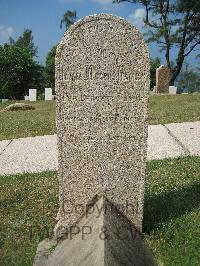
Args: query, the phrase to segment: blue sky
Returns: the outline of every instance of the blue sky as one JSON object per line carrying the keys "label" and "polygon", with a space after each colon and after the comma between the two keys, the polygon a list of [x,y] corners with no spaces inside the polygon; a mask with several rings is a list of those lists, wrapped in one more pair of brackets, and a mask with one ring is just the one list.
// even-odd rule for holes
{"label": "blue sky", "polygon": [[[51,47],[59,42],[64,32],[64,28],[62,31],[59,26],[62,16],[66,10],[76,10],[79,19],[87,15],[103,13],[109,13],[123,17],[133,23],[137,28],[142,29],[142,20],[144,15],[144,11],[141,5],[128,3],[112,4],[112,0],[0,0],[0,44],[7,42],[10,36],[15,39],[19,37],[23,32],[24,29],[32,29],[35,43],[38,47],[38,56],[37,60],[41,63],[45,63],[45,58]],[[162,63],[165,63],[164,57],[155,44],[149,45],[150,53],[151,57],[159,57],[162,59]],[[195,58],[195,54],[188,56],[187,61],[193,66],[197,64],[197,60]],[[175,56],[175,50],[171,53]]]}

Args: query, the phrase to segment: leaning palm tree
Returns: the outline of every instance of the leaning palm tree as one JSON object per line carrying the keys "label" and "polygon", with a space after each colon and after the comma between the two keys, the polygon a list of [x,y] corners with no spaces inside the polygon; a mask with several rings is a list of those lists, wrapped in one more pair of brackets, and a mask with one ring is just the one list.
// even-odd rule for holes
{"label": "leaning palm tree", "polygon": [[64,14],[61,20],[60,25],[61,30],[64,24],[66,29],[66,30],[73,24],[74,24],[77,18],[77,15],[75,10],[73,11],[67,10]]}

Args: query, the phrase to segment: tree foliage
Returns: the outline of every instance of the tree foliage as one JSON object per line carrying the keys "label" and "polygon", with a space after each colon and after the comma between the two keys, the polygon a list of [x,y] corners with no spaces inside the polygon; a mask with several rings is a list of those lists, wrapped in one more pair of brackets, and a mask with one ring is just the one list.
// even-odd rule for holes
{"label": "tree foliage", "polygon": [[46,59],[45,72],[46,81],[46,85],[54,89],[55,87],[55,63],[56,47],[58,46],[53,46],[47,55]]}
{"label": "tree foliage", "polygon": [[44,66],[39,64],[35,62],[35,66],[32,71],[32,76],[31,87],[28,88],[33,88],[37,89],[38,94],[44,94],[44,89],[47,85],[45,73],[45,68]]}
{"label": "tree foliage", "polygon": [[46,85],[45,84],[44,67],[36,62],[34,59],[37,53],[37,48],[34,43],[33,39],[32,30],[26,29],[20,37],[16,41],[10,37],[10,43],[0,47],[0,98],[5,97],[3,98],[18,99],[23,99],[23,96],[28,93],[29,88],[37,88],[39,92],[39,90]]}
{"label": "tree foliage", "polygon": [[61,20],[60,25],[61,30],[64,24],[66,30],[68,30],[69,27],[74,24],[77,19],[77,14],[75,10],[74,11],[68,10],[64,13],[64,14]]}
{"label": "tree foliage", "polygon": [[34,43],[33,39],[32,30],[26,29],[25,29],[22,36],[20,36],[15,42],[11,37],[10,40],[10,44],[18,46],[18,47],[27,49],[33,57],[37,55],[37,48]]}
{"label": "tree foliage", "polygon": [[156,59],[151,59],[150,62],[150,87],[151,89],[155,87],[154,86],[156,85],[156,70],[161,64],[160,59],[158,58],[154,58]]}
{"label": "tree foliage", "polygon": [[190,69],[187,63],[186,66],[180,73],[179,78],[178,76],[177,86],[179,91],[181,92],[182,88],[184,87],[188,88],[188,90],[190,93],[195,92],[200,92],[200,73],[191,68]]}
{"label": "tree foliage", "polygon": [[[175,80],[179,74],[183,65],[185,58],[192,52],[200,45],[200,1],[196,0],[113,0],[114,3],[126,2],[133,3],[138,3],[142,4],[145,9],[146,13],[145,17],[144,22],[148,30],[148,41],[156,42],[165,53],[166,62],[172,73],[171,84],[174,84]],[[174,60],[172,60],[171,50],[174,46],[178,51],[177,58]]]}
{"label": "tree foliage", "polygon": [[34,75],[36,68],[36,64],[28,50],[18,47],[19,46],[5,44],[4,46],[0,46],[0,98],[19,99],[24,95],[31,86],[34,80]]}

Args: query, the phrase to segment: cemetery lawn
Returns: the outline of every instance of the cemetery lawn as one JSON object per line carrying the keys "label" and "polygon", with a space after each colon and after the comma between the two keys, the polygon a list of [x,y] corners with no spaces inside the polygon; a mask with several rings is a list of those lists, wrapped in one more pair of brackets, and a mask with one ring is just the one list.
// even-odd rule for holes
{"label": "cemetery lawn", "polygon": [[35,107],[35,110],[6,112],[1,112],[1,110],[11,103],[0,104],[0,140],[29,137],[34,136],[47,135],[56,134],[55,117],[55,101],[47,101],[49,102],[41,101],[36,102],[30,102],[31,105]]}
{"label": "cemetery lawn", "polygon": [[[183,157],[185,158],[158,160],[152,161],[147,163],[147,170],[145,186],[145,196],[144,221],[143,230],[145,238],[153,252],[159,265],[171,266],[172,265],[199,265],[199,236],[200,228],[199,215],[200,209],[199,205],[200,185],[199,167],[200,163],[200,157]],[[44,172],[46,173],[5,176],[0,176],[0,199],[1,203],[0,236],[0,265],[32,265],[38,242],[51,235],[55,224],[55,219],[58,208],[58,185],[56,172]]]}
{"label": "cemetery lawn", "polygon": [[148,124],[161,124],[176,123],[187,122],[200,121],[200,94],[190,94],[186,95],[154,95],[149,97],[149,111]]}
{"label": "cemetery lawn", "polygon": [[[24,111],[6,112],[1,112],[4,107],[11,103],[0,104],[0,136],[0,140],[28,137],[32,136],[49,135],[56,133],[55,116],[55,101],[44,102],[46,101],[37,101],[39,102],[31,103],[34,107],[35,105],[35,110]],[[150,96],[149,101],[149,111],[148,124],[162,124],[183,122],[192,121],[200,121],[200,95],[194,95],[168,95]]]}

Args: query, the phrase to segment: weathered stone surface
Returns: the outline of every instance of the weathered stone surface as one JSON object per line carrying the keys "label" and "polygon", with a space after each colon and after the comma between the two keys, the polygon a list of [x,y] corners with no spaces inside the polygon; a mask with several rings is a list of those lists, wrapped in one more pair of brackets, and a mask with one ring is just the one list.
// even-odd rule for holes
{"label": "weathered stone surface", "polygon": [[170,69],[167,67],[163,65],[162,65],[157,69],[156,70],[156,93],[169,93],[170,77],[171,79]]}
{"label": "weathered stone surface", "polygon": [[156,265],[151,251],[147,246],[141,235],[125,216],[115,208],[115,207],[103,197],[98,200],[81,220],[80,222],[71,228],[65,238],[57,243],[54,238],[52,241],[46,240],[40,243],[37,250],[37,254],[34,262],[34,266],[53,266],[57,265],[70,266],[91,266],[95,265],[100,266],[104,265],[109,266],[133,265],[142,266],[146,265],[151,266]]}
{"label": "weathered stone surface", "polygon": [[56,236],[60,235],[64,227],[68,228],[80,219],[91,202],[99,195],[103,195],[116,206],[121,206],[122,212],[141,231],[143,211],[143,197],[146,151],[147,128],[146,123],[148,93],[149,89],[149,58],[147,48],[141,35],[137,29],[123,19],[110,15],[96,15],[87,17],[74,24],[65,34],[57,49],[56,60],[57,123],[58,135],[59,163],[59,186],[60,206],[58,214],[58,223],[55,230]]}

